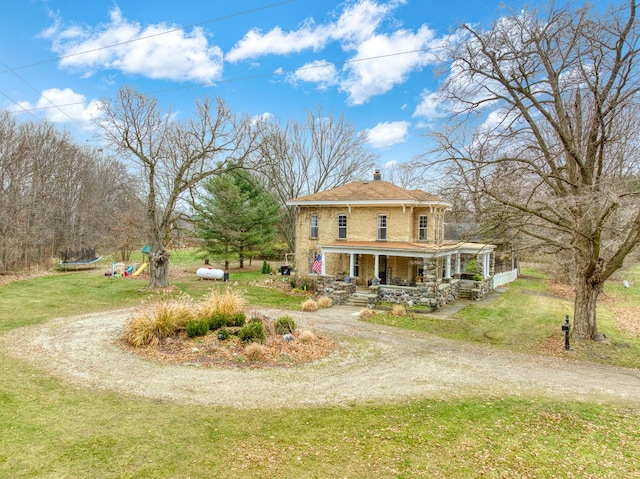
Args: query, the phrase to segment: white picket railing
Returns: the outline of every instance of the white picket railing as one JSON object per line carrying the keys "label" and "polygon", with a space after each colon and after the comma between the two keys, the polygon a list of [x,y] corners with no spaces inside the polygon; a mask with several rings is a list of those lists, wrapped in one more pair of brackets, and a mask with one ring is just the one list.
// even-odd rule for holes
{"label": "white picket railing", "polygon": [[496,288],[502,285],[512,282],[516,280],[518,276],[518,269],[514,269],[507,272],[495,274],[493,278],[493,287]]}

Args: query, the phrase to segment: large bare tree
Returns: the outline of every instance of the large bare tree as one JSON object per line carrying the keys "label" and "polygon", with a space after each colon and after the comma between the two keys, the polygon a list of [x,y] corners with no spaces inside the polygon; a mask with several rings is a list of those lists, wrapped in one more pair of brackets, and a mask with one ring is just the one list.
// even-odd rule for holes
{"label": "large bare tree", "polygon": [[575,291],[573,336],[584,339],[601,339],[596,322],[596,302],[606,280],[621,267],[625,258],[640,242],[640,196],[638,142],[640,138],[639,106],[640,72],[638,65],[639,32],[635,0],[600,13],[591,6],[577,7],[552,3],[543,9],[532,11],[526,10],[502,17],[486,30],[463,25],[459,33],[464,38],[451,49],[451,68],[442,90],[442,98],[455,112],[447,129],[436,134],[442,161],[464,172],[487,200],[500,207],[498,216],[551,252],[569,257]]}
{"label": "large bare tree", "polygon": [[104,136],[129,162],[143,178],[146,197],[146,231],[150,247],[150,288],[161,288],[169,285],[169,244],[181,203],[187,200],[188,195],[203,179],[245,165],[258,146],[257,136],[248,119],[238,119],[221,99],[213,103],[207,98],[197,103],[194,118],[180,122],[171,111],[161,111],[156,99],[129,87],[122,87],[115,99],[104,102],[102,108],[103,115],[99,121]]}
{"label": "large bare tree", "polygon": [[291,252],[295,250],[295,212],[293,208],[285,206],[285,202],[291,199],[343,185],[354,180],[370,175],[377,157],[366,149],[367,138],[365,133],[356,133],[354,125],[346,120],[344,116],[336,117],[332,114],[325,116],[320,108],[307,111],[305,123],[290,121],[284,127],[274,124],[269,124],[261,149],[261,161],[259,171],[266,187],[276,195],[282,205],[284,217],[279,227]]}

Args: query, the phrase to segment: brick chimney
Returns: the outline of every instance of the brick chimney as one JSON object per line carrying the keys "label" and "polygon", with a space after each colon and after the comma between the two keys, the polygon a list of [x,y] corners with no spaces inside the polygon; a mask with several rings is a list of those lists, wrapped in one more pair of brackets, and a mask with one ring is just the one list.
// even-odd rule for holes
{"label": "brick chimney", "polygon": [[373,179],[374,181],[378,181],[382,179],[380,169],[375,169],[374,172]]}

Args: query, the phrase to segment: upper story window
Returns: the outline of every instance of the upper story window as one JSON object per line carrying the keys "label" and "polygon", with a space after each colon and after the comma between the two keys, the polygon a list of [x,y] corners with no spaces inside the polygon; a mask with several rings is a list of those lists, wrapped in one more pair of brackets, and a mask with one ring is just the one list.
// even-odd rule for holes
{"label": "upper story window", "polygon": [[338,215],[338,239],[347,239],[347,215]]}
{"label": "upper story window", "polygon": [[319,215],[315,214],[310,216],[310,238],[314,239],[318,238],[318,216]]}
{"label": "upper story window", "polygon": [[377,239],[380,240],[386,240],[387,238],[387,216],[385,215],[379,215],[377,218]]}
{"label": "upper story window", "polygon": [[338,216],[338,239],[346,239],[347,237],[347,215],[341,214],[339,215]]}
{"label": "upper story window", "polygon": [[427,241],[427,235],[428,217],[425,215],[421,215],[418,219],[418,240],[421,241]]}

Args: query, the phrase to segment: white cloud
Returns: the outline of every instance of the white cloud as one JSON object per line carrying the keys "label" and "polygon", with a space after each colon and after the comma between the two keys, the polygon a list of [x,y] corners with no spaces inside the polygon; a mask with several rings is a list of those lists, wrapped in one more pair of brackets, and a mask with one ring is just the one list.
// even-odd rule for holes
{"label": "white cloud", "polygon": [[94,100],[88,101],[84,95],[74,92],[71,88],[60,89],[54,88],[42,91],[39,100],[34,104],[27,102],[20,102],[21,108],[15,108],[14,111],[19,112],[23,108],[26,110],[36,110],[41,109],[44,113],[47,119],[55,123],[73,123],[82,128],[88,130],[94,127],[92,120],[101,115],[99,108],[102,103],[98,100]]}
{"label": "white cloud", "polygon": [[311,71],[308,64],[289,76],[290,80],[299,80],[318,83],[321,89],[333,85],[339,85],[341,90],[348,94],[348,103],[355,105],[365,103],[373,96],[383,94],[405,81],[410,73],[438,61],[438,53],[442,40],[435,39],[433,31],[424,25],[416,31],[402,29],[383,34],[378,32],[382,27],[385,20],[393,20],[389,15],[407,0],[394,0],[384,3],[373,0],[359,0],[348,4],[334,21],[317,25],[313,19],[307,19],[297,30],[285,31],[279,26],[265,32],[253,28],[227,53],[225,60],[235,62],[270,55],[285,55],[309,50],[320,51],[332,42],[338,42],[343,50],[350,56],[346,59],[345,66],[340,72],[334,65],[333,70]]}
{"label": "white cloud", "polygon": [[367,136],[367,142],[373,147],[382,149],[390,147],[396,144],[406,142],[409,135],[408,131],[411,123],[404,121],[397,121],[395,122],[383,122],[370,129],[366,130]]}
{"label": "white cloud", "polygon": [[389,35],[376,35],[359,45],[357,53],[350,63],[346,65],[347,78],[341,83],[341,89],[349,94],[348,102],[355,105],[365,103],[370,97],[386,93],[397,85],[403,83],[412,71],[418,70],[431,63],[437,61],[437,56],[429,52],[429,44],[433,37],[433,32],[424,25],[416,33],[404,30],[397,31]]}
{"label": "white cloud", "polygon": [[298,69],[289,76],[289,80],[295,82],[300,81],[316,83],[320,89],[326,89],[329,85],[336,85],[338,73],[336,67],[332,64],[323,60],[320,60],[309,63]]}
{"label": "white cloud", "polygon": [[415,118],[424,118],[428,120],[435,120],[446,116],[446,112],[443,111],[442,104],[442,100],[437,92],[432,92],[426,89],[421,92],[421,99],[412,116]]}
{"label": "white cloud", "polygon": [[251,124],[255,126],[256,125],[264,123],[268,123],[275,118],[273,114],[269,112],[264,112],[264,113],[256,115],[254,115],[251,119]]}
{"label": "white cloud", "polygon": [[[110,12],[110,22],[94,28],[74,26],[64,28],[58,23],[41,33],[42,36],[52,41],[52,50],[61,57],[59,65],[63,68],[81,72],[85,76],[93,75],[98,70],[116,69],[130,75],[138,75],[154,79],[163,79],[177,81],[192,81],[203,84],[210,83],[220,78],[222,71],[222,50],[216,46],[210,46],[202,29],[196,27],[189,33],[176,26],[164,23],[143,27],[138,23],[129,21],[123,17],[120,9],[116,8]],[[144,40],[134,41],[145,36]]]}
{"label": "white cloud", "polygon": [[297,30],[283,31],[280,25],[265,33],[255,28],[249,31],[226,55],[225,59],[231,63],[267,55],[284,55],[301,52],[307,50],[319,51],[332,41],[343,41],[346,49],[354,49],[353,44],[357,45],[372,35],[385,16],[394,8],[405,0],[390,2],[386,5],[380,5],[371,0],[360,0],[347,6],[336,21],[318,25],[312,18],[306,19]]}
{"label": "white cloud", "polygon": [[225,59],[230,62],[237,62],[242,60],[251,59],[266,55],[274,54],[281,55],[299,52],[309,49],[317,51],[326,45],[328,38],[326,29],[322,27],[316,27],[311,23],[307,23],[298,30],[289,32],[284,32],[280,27],[276,27],[264,35],[260,29],[252,29],[226,54]]}

